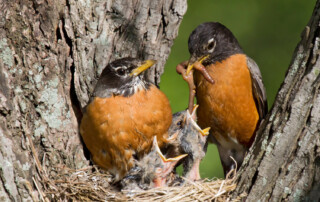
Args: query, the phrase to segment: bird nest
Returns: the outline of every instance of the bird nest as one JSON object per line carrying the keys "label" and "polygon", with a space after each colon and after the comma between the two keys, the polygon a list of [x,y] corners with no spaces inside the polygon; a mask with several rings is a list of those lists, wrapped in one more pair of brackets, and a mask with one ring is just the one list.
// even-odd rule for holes
{"label": "bird nest", "polygon": [[[117,185],[113,181],[113,177],[106,171],[94,166],[90,166],[76,170],[69,168],[64,165],[59,165],[50,168],[50,172],[48,172],[45,166],[41,164],[31,138],[29,134],[27,134],[35,164],[39,175],[32,178],[33,182],[39,194],[40,200],[33,190],[30,183],[27,183],[27,188],[34,201],[93,201],[152,201],[156,202],[165,201],[230,201],[231,193],[236,187],[236,170],[231,170],[225,179],[204,179],[194,182],[182,177],[184,183],[179,186],[172,186],[159,188],[155,188],[147,190],[136,189],[124,190],[121,191]],[[239,201],[246,196],[245,192],[231,201]]]}
{"label": "bird nest", "polygon": [[[193,182],[185,180],[184,184],[180,186],[176,186],[150,189],[151,190],[141,190],[141,189],[121,191],[112,182],[113,178],[109,173],[94,166],[87,167],[82,169],[76,170],[71,169],[64,166],[56,166],[56,174],[53,176],[48,176],[43,169],[41,173],[42,185],[41,189],[38,185],[37,188],[40,193],[42,200],[47,201],[100,201],[213,201],[228,201],[231,192],[236,188],[235,177],[228,177],[224,180],[220,179],[204,179],[199,181]],[[246,196],[244,195],[238,197],[234,202]],[[234,172],[231,176],[235,176]]]}

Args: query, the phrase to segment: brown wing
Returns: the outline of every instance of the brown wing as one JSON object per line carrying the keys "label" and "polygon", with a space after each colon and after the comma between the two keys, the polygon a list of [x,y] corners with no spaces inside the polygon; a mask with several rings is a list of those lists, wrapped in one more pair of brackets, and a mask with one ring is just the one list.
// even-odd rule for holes
{"label": "brown wing", "polygon": [[256,106],[257,107],[260,119],[260,120],[264,118],[266,115],[268,111],[268,107],[266,94],[266,90],[263,83],[261,74],[260,70],[258,66],[252,58],[247,57],[247,65],[250,71],[252,82],[253,96],[255,100]]}

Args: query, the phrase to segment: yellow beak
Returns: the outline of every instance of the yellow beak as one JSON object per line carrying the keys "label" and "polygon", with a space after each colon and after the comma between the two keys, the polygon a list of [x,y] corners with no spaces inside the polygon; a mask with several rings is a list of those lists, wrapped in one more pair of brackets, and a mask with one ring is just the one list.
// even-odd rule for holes
{"label": "yellow beak", "polygon": [[189,63],[187,69],[187,76],[194,67],[194,65],[197,61],[198,62],[202,64],[203,61],[209,57],[209,55],[205,55],[207,56],[204,56],[198,59],[197,60],[192,57],[191,58],[189,61]]}
{"label": "yellow beak", "polygon": [[142,65],[132,70],[132,73],[131,71],[130,76],[136,76],[143,72],[155,64],[157,62],[154,60],[148,60],[144,61]]}
{"label": "yellow beak", "polygon": [[158,145],[156,136],[154,136],[153,143],[153,147],[155,147],[156,151],[164,163],[169,162],[179,161],[181,159],[187,156],[189,154],[183,154],[173,158],[169,158],[167,159],[162,153]]}

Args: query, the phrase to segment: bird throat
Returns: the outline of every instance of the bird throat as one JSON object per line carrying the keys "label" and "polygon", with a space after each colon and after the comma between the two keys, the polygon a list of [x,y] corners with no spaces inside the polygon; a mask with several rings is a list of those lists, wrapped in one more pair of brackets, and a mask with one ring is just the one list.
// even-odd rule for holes
{"label": "bird throat", "polygon": [[125,85],[124,84],[121,88],[114,90],[116,91],[112,93],[115,95],[120,95],[126,97],[128,97],[140,91],[149,89],[150,84],[142,79],[138,78],[140,77],[135,77],[131,82]]}

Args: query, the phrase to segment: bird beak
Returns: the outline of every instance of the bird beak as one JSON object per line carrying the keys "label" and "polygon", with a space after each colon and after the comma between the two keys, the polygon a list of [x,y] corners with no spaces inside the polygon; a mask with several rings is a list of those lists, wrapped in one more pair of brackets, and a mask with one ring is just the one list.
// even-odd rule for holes
{"label": "bird beak", "polygon": [[173,158],[169,158],[167,159],[162,153],[158,145],[156,135],[153,140],[153,149],[156,149],[156,151],[160,157],[162,161],[161,166],[158,168],[157,169],[155,173],[155,179],[153,180],[154,186],[155,187],[163,187],[166,185],[166,181],[167,177],[172,171],[179,160],[187,156],[187,154],[184,154]]}
{"label": "bird beak", "polygon": [[183,154],[173,158],[166,158],[162,153],[158,145],[156,136],[155,135],[153,142],[153,146],[155,147],[156,151],[161,158],[163,162],[177,162],[188,155],[189,154]]}
{"label": "bird beak", "polygon": [[190,121],[191,123],[202,136],[204,137],[209,135],[210,127],[204,128],[206,129],[201,129],[198,125],[194,120],[193,118],[195,113],[196,113],[196,111],[198,107],[198,105],[195,105],[193,109],[193,113],[192,111],[191,115],[187,109],[187,121]]}
{"label": "bird beak", "polygon": [[193,68],[195,63],[198,62],[200,62],[202,64],[203,61],[209,57],[209,55],[203,56],[199,58],[196,58],[193,54],[189,60],[187,70],[187,76]]}
{"label": "bird beak", "polygon": [[142,65],[132,70],[132,73],[131,71],[130,76],[136,76],[143,72],[155,64],[157,62],[154,60],[148,60],[144,61]]}

